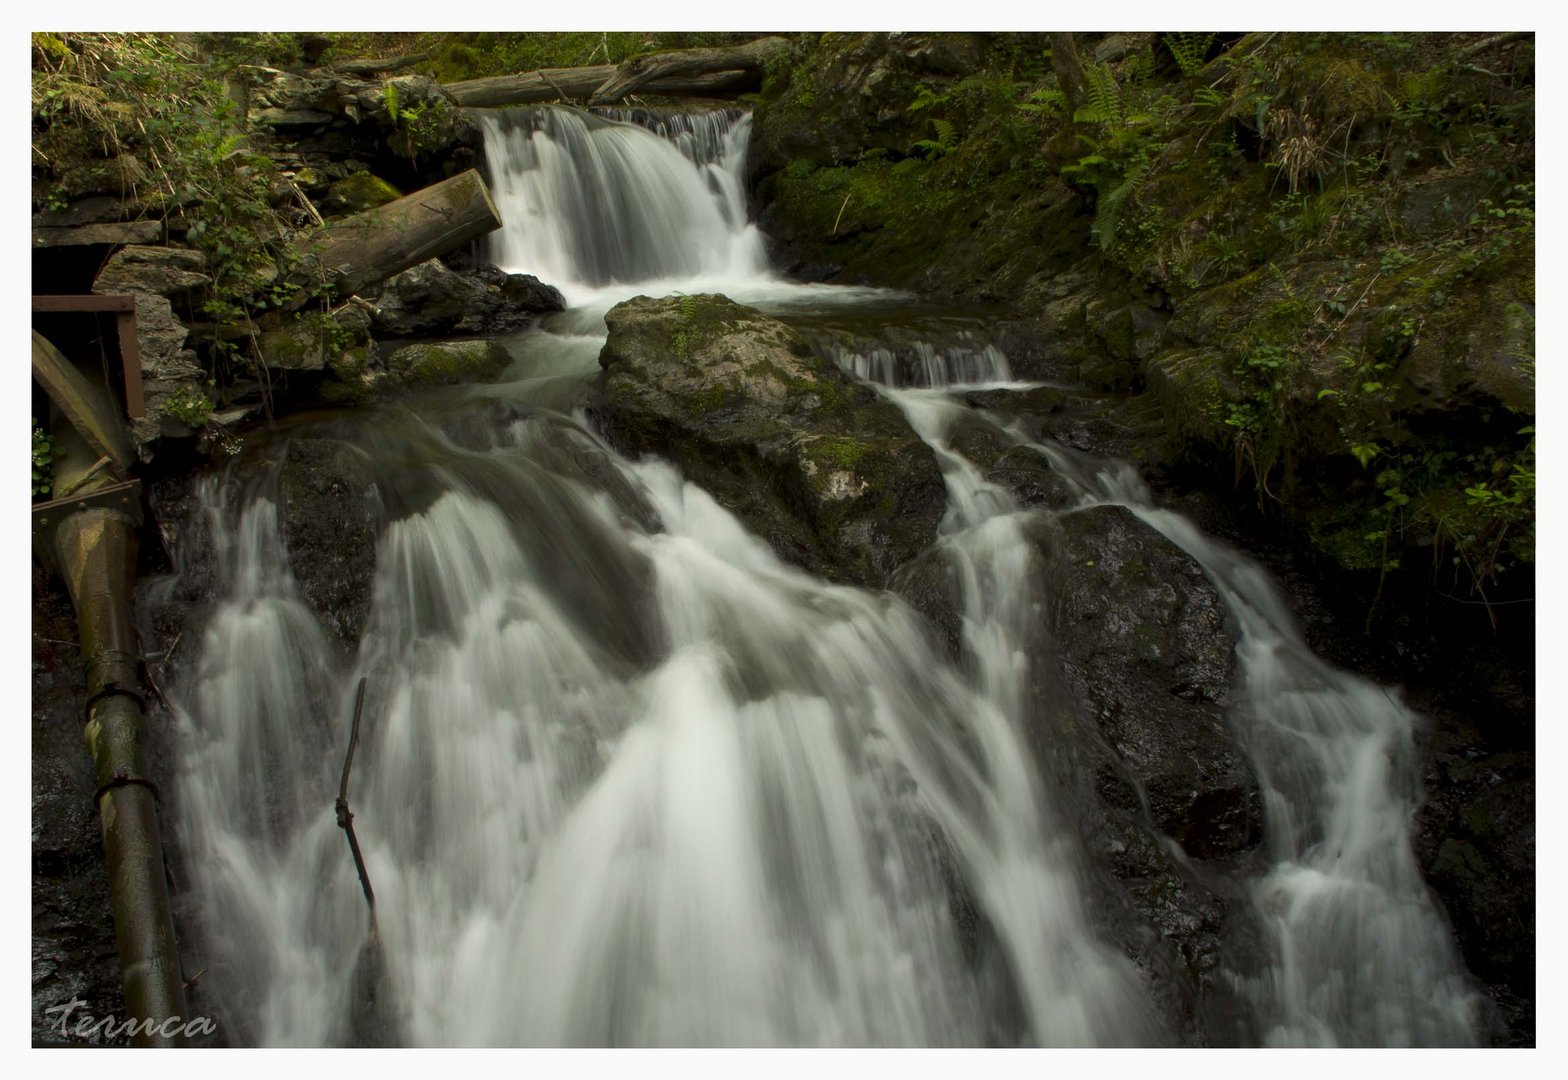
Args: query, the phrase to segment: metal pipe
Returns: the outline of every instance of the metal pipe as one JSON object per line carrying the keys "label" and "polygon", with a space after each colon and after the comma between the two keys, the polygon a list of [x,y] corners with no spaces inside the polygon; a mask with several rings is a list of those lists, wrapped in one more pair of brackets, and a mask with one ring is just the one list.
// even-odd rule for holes
{"label": "metal pipe", "polygon": [[188,1016],[164,868],[154,786],[146,766],[142,735],[144,706],[130,596],[136,546],[135,525],[129,516],[108,508],[88,508],[61,519],[54,535],[55,552],[77,613],[79,637],[87,676],[86,740],[93,764],[127,1018],[134,1021],[133,1040],[137,1046],[182,1046]]}

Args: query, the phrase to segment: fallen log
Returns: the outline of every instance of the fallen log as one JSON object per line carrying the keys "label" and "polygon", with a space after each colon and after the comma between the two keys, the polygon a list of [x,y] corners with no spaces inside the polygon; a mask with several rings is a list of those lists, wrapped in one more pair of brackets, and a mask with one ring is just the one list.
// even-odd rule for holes
{"label": "fallen log", "polygon": [[658,79],[693,76],[721,71],[740,70],[753,73],[760,82],[764,61],[788,48],[788,41],[780,36],[756,39],[741,46],[679,50],[632,57],[619,65],[614,76],[599,87],[589,101],[590,106],[614,104]]}
{"label": "fallen log", "polygon": [[760,87],[763,62],[789,45],[785,38],[769,36],[739,46],[680,50],[638,56],[616,65],[609,64],[543,69],[519,74],[462,81],[443,86],[456,104],[469,107],[490,107],[561,101],[578,101],[596,105],[615,104],[634,92],[670,97],[731,95]]}
{"label": "fallen log", "polygon": [[431,59],[430,52],[419,52],[391,59],[373,60],[347,60],[334,62],[328,65],[329,70],[344,74],[364,76],[400,71]]}
{"label": "fallen log", "polygon": [[[326,283],[337,296],[346,297],[395,274],[464,245],[501,226],[501,218],[479,173],[472,169],[394,201],[331,224],[296,243],[295,248],[309,281]],[[303,306],[310,298],[301,297],[293,307]]]}
{"label": "fallen log", "polygon": [[[587,102],[598,88],[615,75],[616,65],[594,65],[576,68],[544,69],[517,75],[499,76],[447,84],[443,87],[457,105],[469,107],[492,107],[559,102]],[[646,94],[664,97],[721,97],[740,93],[758,86],[756,72],[733,70],[693,76],[656,80],[643,87]]]}

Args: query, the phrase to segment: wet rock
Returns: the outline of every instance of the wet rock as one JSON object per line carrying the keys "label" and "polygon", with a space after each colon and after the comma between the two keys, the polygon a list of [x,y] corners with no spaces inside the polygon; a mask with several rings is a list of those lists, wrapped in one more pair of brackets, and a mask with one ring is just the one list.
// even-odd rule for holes
{"label": "wet rock", "polygon": [[376,483],[365,459],[347,444],[325,439],[305,438],[289,443],[279,475],[279,518],[292,568],[304,601],[325,628],[346,644],[353,645],[363,630],[372,597],[381,502]]}
{"label": "wet rock", "polygon": [[396,338],[476,334],[499,334],[519,330],[529,325],[538,314],[564,310],[564,300],[559,291],[529,275],[509,274],[489,266],[468,274],[456,273],[434,258],[388,279],[371,295],[375,308],[372,325],[377,336]]}
{"label": "wet rock", "polygon": [[[1005,489],[1023,506],[1063,509],[1073,501],[1069,485],[1051,467],[1038,451],[1020,444],[997,429],[995,425],[978,417],[957,422],[948,440],[950,447],[980,468],[984,479]],[[984,398],[987,404],[998,404],[988,394],[968,395],[972,404],[976,398]]]}
{"label": "wet rock", "polygon": [[1195,858],[1207,859],[1234,854],[1252,846],[1263,836],[1257,780],[1227,726],[1224,709],[1233,677],[1235,630],[1221,600],[1194,561],[1123,507],[1101,506],[1061,515],[1043,541],[1057,569],[1051,616],[1063,672],[1143,791],[1152,821]]}
{"label": "wet rock", "polygon": [[510,361],[510,354],[496,342],[480,339],[463,341],[433,342],[405,346],[390,353],[385,362],[389,383],[401,388],[417,388],[451,385],[495,377]]}
{"label": "wet rock", "polygon": [[1535,912],[1536,826],[1534,759],[1526,749],[1487,745],[1497,741],[1460,718],[1445,716],[1438,719],[1424,784],[1429,797],[1416,816],[1413,846],[1429,884],[1447,910],[1468,969],[1484,983],[1497,1011],[1490,1019],[1497,1031],[1496,1044],[1533,1046],[1535,1029],[1534,1002],[1519,993],[1536,982]]}
{"label": "wet rock", "polygon": [[[360,298],[352,298],[336,311],[268,317],[258,322],[262,328],[257,340],[259,351],[269,369],[275,371],[314,373],[330,372],[337,381],[348,383],[378,356],[377,346],[371,337],[372,308]],[[352,400],[353,394],[324,392],[323,396],[332,401]]]}
{"label": "wet rock", "polygon": [[593,415],[611,440],[630,453],[655,453],[671,459],[773,545],[782,557],[833,580],[881,585],[891,572],[929,546],[945,508],[945,492],[935,457],[893,405],[816,354],[799,334],[778,321],[717,295],[633,299],[611,309],[606,318],[610,334],[600,360],[604,373],[594,392]]}
{"label": "wet rock", "polygon": [[956,663],[962,656],[962,614],[963,602],[962,585],[956,569],[944,551],[939,548],[932,548],[897,570],[888,581],[888,589],[897,594],[929,621],[944,651]]}

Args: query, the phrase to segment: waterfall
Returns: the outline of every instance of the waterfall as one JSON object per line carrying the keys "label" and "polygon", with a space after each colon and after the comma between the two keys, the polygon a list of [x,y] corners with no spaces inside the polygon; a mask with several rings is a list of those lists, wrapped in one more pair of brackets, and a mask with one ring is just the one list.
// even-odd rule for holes
{"label": "waterfall", "polygon": [[1011,383],[1012,375],[1007,356],[993,344],[976,341],[972,333],[961,332],[957,341],[940,345],[927,341],[914,341],[901,350],[882,344],[855,349],[835,342],[830,348],[834,361],[843,369],[859,378],[889,387],[952,388],[970,385]]}
{"label": "waterfall", "polygon": [[[606,298],[662,288],[762,289],[773,303],[870,309],[889,293],[790,286],[770,274],[740,184],[750,118],[740,113],[676,114],[548,108],[484,115],[489,170],[506,225],[491,254],[502,265],[560,285],[581,318],[518,343],[525,378],[450,399],[336,421],[317,431],[357,449],[390,512],[377,543],[369,617],[353,653],[339,653],[303,602],[288,559],[274,463],[205,480],[196,494],[218,553],[218,586],[196,659],[169,686],[180,747],[176,820],[211,968],[203,983],[239,1043],[340,1046],[375,1038],[421,1046],[1103,1046],[1172,1042],[1144,978],[1095,923],[1095,887],[1074,825],[1029,745],[1058,733],[1029,729],[1029,637],[1051,594],[1026,530],[1032,515],[951,446],[958,388],[1016,386],[1006,355],[978,335],[836,348],[841,367],[879,383],[937,455],[949,501],[936,546],[960,582],[961,656],[950,659],[921,617],[895,595],[827,584],[793,567],[666,462],[623,460],[574,413],[572,388],[595,372]],[[1233,720],[1264,784],[1270,866],[1245,885],[1268,952],[1230,965],[1264,1041],[1282,1044],[1430,1044],[1474,1041],[1475,1001],[1408,849],[1414,717],[1383,690],[1327,667],[1306,649],[1260,571],[1156,507],[1123,471],[1039,445],[1086,502],[1121,502],[1198,558],[1239,618],[1244,699]],[[366,907],[332,809],[359,679],[369,686],[350,799],[376,900],[384,1032],[364,1028]]]}
{"label": "waterfall", "polygon": [[490,259],[506,270],[533,274],[559,287],[570,303],[578,303],[609,286],[656,283],[697,292],[704,282],[771,281],[761,235],[747,217],[744,170],[751,115],[738,111],[657,114],[619,109],[592,114],[569,107],[480,112],[491,189],[505,226],[490,242]]}

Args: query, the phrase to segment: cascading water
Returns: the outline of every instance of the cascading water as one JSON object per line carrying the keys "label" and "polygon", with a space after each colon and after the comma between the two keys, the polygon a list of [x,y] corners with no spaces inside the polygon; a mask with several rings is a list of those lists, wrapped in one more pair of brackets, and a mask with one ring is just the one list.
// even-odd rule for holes
{"label": "cascading water", "polygon": [[[354,656],[338,658],[298,596],[281,536],[271,476],[207,483],[200,493],[225,582],[194,665],[171,691],[180,727],[180,829],[213,962],[206,981],[248,1043],[316,1045],[383,1039],[420,1045],[1123,1045],[1171,1041],[1131,963],[1096,932],[1081,844],[1026,746],[1027,633],[1049,591],[1022,528],[1030,515],[949,446],[952,384],[1013,385],[1005,356],[979,339],[927,343],[885,358],[839,350],[838,363],[881,382],[939,457],[950,501],[938,542],[962,584],[963,657],[950,663],[918,615],[892,596],[825,584],[791,567],[667,464],[621,460],[568,410],[596,363],[603,332],[593,315],[618,296],[710,285],[739,298],[757,290],[786,307],[805,291],[770,277],[739,184],[748,120],[740,114],[599,117],[547,108],[484,119],[496,195],[508,225],[494,253],[503,265],[552,281],[584,309],[518,343],[515,379],[420,414],[404,409],[328,429],[370,463],[390,519],[379,540],[370,618]],[[1437,1044],[1471,1039],[1473,1007],[1443,927],[1426,900],[1403,833],[1410,716],[1383,694],[1312,659],[1256,573],[1170,516],[1128,496],[1126,502],[1205,564],[1240,617],[1247,702],[1236,718],[1265,783],[1274,866],[1251,890],[1278,960],[1245,977],[1267,1041]],[[356,683],[369,685],[351,798],[377,902],[380,1030],[364,1021],[366,908],[331,811]]]}
{"label": "cascading water", "polygon": [[1237,618],[1244,699],[1234,716],[1262,783],[1270,867],[1250,886],[1250,897],[1271,944],[1270,964],[1244,980],[1268,1043],[1283,1046],[1431,1046],[1472,1044],[1476,1037],[1481,1002],[1467,978],[1445,922],[1434,905],[1411,849],[1410,820],[1420,800],[1413,737],[1418,720],[1392,692],[1323,663],[1304,643],[1283,600],[1260,567],[1206,536],[1180,515],[1153,506],[1142,482],[1126,464],[1073,460],[1064,449],[1041,447],[1079,487],[1086,504],[1105,501],[1125,506],[1200,562]]}
{"label": "cascading water", "polygon": [[[491,258],[501,267],[531,273],[558,286],[571,304],[581,304],[607,287],[656,282],[697,292],[702,281],[725,283],[771,281],[761,235],[747,217],[743,172],[751,116],[740,112],[683,113],[655,117],[618,111],[602,115],[562,108],[481,114],[492,193],[506,227],[491,242]],[[631,118],[644,119],[670,138],[659,137]]]}

